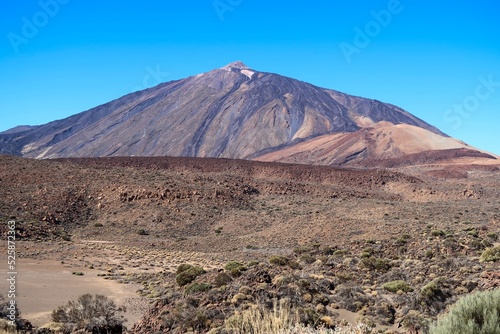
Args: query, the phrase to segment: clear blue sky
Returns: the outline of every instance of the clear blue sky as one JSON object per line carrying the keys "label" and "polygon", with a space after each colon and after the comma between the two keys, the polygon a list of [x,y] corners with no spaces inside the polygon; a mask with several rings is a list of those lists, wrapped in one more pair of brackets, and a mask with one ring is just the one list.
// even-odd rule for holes
{"label": "clear blue sky", "polygon": [[[130,1],[58,0],[24,1],[4,0],[0,5],[0,131],[22,124],[41,124],[86,110],[141,88],[207,71],[240,59],[252,68],[293,77],[320,86],[396,104],[453,136],[479,148],[500,154],[500,4],[496,1],[432,1],[428,0],[372,1],[298,1],[226,0],[178,1],[160,0]],[[380,13],[377,22],[374,13]]]}

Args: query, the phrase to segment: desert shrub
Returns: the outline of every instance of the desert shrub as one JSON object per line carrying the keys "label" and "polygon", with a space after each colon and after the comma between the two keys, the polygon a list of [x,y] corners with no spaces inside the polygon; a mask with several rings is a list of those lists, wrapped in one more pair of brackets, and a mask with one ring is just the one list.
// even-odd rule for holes
{"label": "desert shrub", "polygon": [[478,237],[479,235],[479,234],[478,230],[474,228],[474,229],[469,230],[467,233],[469,235],[474,237]]}
{"label": "desert shrub", "polygon": [[360,311],[363,307],[373,305],[373,297],[369,296],[358,286],[354,286],[347,284],[343,284],[336,287],[334,297],[335,295],[336,304],[340,307],[352,312],[356,312]]}
{"label": "desert shrub", "polygon": [[276,255],[269,258],[269,263],[274,265],[285,266],[289,264],[290,262],[290,261],[287,257]]}
{"label": "desert shrub", "polygon": [[259,261],[255,260],[250,260],[247,264],[248,267],[252,267],[258,265],[259,263]]}
{"label": "desert shrub", "polygon": [[192,268],[194,268],[194,266],[189,264],[183,263],[178,266],[176,270],[176,274],[180,274],[180,273]]}
{"label": "desert shrub", "polygon": [[165,332],[172,333],[185,333],[193,331],[197,333],[207,331],[208,319],[207,315],[204,311],[197,308],[196,305],[192,305],[188,302],[184,301],[176,305],[173,309],[162,316],[162,321]]}
{"label": "desert shrub", "polygon": [[[272,310],[260,305],[254,306],[240,313],[237,313],[226,320],[225,325],[225,329],[232,334],[245,334],[249,333],[258,334],[365,334],[372,333],[372,329],[367,326],[362,324],[341,326],[335,326],[331,317],[320,317],[311,309],[302,309],[296,312],[290,307],[290,303],[287,299],[283,299],[278,302],[275,301]],[[308,325],[303,322],[305,315],[310,316],[314,319]],[[330,329],[326,327],[335,327],[335,329]],[[314,325],[319,326],[316,329]]]}
{"label": "desert shrub", "polygon": [[269,310],[265,307],[261,305],[248,309],[241,313],[234,315],[227,319],[225,325],[226,329],[235,334],[251,333],[256,334],[279,334],[286,333],[285,330],[292,328],[299,323],[299,318],[298,314],[291,311],[289,300],[283,299],[278,302],[274,302],[273,310]]}
{"label": "desert shrub", "polygon": [[470,249],[479,250],[483,250],[485,249],[485,245],[480,240],[476,239],[473,239],[468,242],[468,245]]}
{"label": "desert shrub", "polygon": [[[396,310],[392,304],[386,301],[380,300],[376,300],[374,305],[370,306],[368,309],[361,312],[363,315],[372,317],[372,321],[375,321],[383,325],[389,326],[395,324],[396,314]],[[369,323],[363,322],[367,325]],[[359,319],[358,322],[362,322]]]}
{"label": "desert shrub", "polygon": [[404,328],[411,331],[411,333],[426,333],[428,330],[429,325],[429,321],[421,314],[418,312],[414,310],[410,310],[402,319],[402,324]]}
{"label": "desert shrub", "polygon": [[463,297],[451,307],[449,312],[432,325],[430,329],[431,334],[457,333],[466,334],[500,333],[500,289],[490,291],[480,292],[469,295]]}
{"label": "desert shrub", "polygon": [[185,289],[186,294],[191,294],[200,292],[204,292],[208,291],[212,289],[212,287],[210,284],[202,283],[192,283]]}
{"label": "desert shrub", "polygon": [[232,281],[232,279],[227,273],[223,272],[219,273],[218,273],[216,277],[214,279],[214,285],[217,287],[221,287],[225,285],[226,285]]}
{"label": "desert shrub", "polygon": [[139,229],[137,232],[137,234],[145,236],[150,234],[144,229]]}
{"label": "desert shrub", "polygon": [[413,288],[406,282],[402,280],[395,280],[397,281],[388,282],[382,285],[382,289],[383,288],[388,291],[395,293],[401,290],[401,291],[405,292],[409,292],[413,291]]}
{"label": "desert shrub", "polygon": [[418,300],[422,309],[427,312],[431,314],[435,315],[445,309],[446,305],[449,301],[448,300],[452,295],[445,281],[440,278],[438,278],[423,286],[419,294]]}
{"label": "desert shrub", "polygon": [[311,264],[315,262],[316,260],[316,258],[315,258],[309,254],[302,254],[299,259],[301,261],[307,264]]}
{"label": "desert shrub", "polygon": [[486,249],[482,254],[480,258],[480,262],[495,262],[500,260],[500,246],[496,246],[496,247]]}
{"label": "desert shrub", "polygon": [[347,254],[349,253],[345,250],[339,249],[340,250],[335,250],[332,255],[334,257],[342,257]]}
{"label": "desert shrub", "polygon": [[149,235],[149,232],[142,228],[138,230],[137,229],[137,234],[142,235]]}
{"label": "desert shrub", "polygon": [[370,257],[364,257],[361,259],[361,263],[364,267],[369,269],[371,270],[375,270],[381,272],[386,272],[391,268],[390,261],[386,259],[382,258],[378,258],[373,256],[368,256]]}
{"label": "desert shrub", "polygon": [[438,294],[440,290],[439,285],[439,280],[435,280],[430,282],[423,287],[422,288],[420,294],[421,296],[424,300],[429,299],[433,297]]}
{"label": "desert shrub", "polygon": [[289,267],[293,269],[301,269],[301,268],[300,264],[296,261],[292,260],[290,260],[288,264]]}
{"label": "desert shrub", "polygon": [[225,270],[230,272],[230,274],[234,277],[238,277],[241,275],[242,271],[244,271],[247,269],[246,268],[243,264],[236,261],[231,261],[227,263],[224,268]]}
{"label": "desert shrub", "polygon": [[431,236],[438,237],[443,236],[446,234],[441,230],[432,230],[431,232]]}
{"label": "desert shrub", "polygon": [[107,334],[122,333],[124,320],[122,316],[118,316],[118,313],[125,311],[120,308],[110,299],[103,295],[96,295],[84,294],[73,301],[69,301],[66,305],[60,306],[52,312],[52,321],[63,324],[63,332],[70,333],[80,330],[91,332],[96,334],[105,333]]}
{"label": "desert shrub", "polygon": [[180,286],[184,286],[192,282],[199,276],[205,273],[205,272],[204,268],[191,266],[191,267],[187,269],[180,272],[176,277],[176,283]]}
{"label": "desert shrub", "polygon": [[497,233],[493,232],[489,232],[487,235],[487,237],[494,241],[498,240],[498,238],[499,238]]}
{"label": "desert shrub", "polygon": [[313,251],[314,250],[313,247],[309,246],[303,246],[299,247],[293,249],[294,253],[298,255],[306,253],[309,253]]}

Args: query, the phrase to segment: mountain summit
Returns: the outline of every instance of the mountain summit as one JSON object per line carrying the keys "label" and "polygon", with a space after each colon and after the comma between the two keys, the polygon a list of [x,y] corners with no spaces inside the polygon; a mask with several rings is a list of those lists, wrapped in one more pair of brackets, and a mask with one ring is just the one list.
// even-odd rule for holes
{"label": "mountain summit", "polygon": [[248,69],[250,68],[243,63],[244,62],[239,61],[235,61],[223,67],[222,68],[222,69],[229,70],[234,68],[235,69],[240,70],[244,69]]}
{"label": "mountain summit", "polygon": [[463,143],[449,137],[436,128],[398,107],[375,100],[358,97],[327,89],[280,75],[253,70],[239,60],[218,69],[179,80],[163,83],[155,87],[133,93],[76,115],[40,126],[20,128],[0,134],[0,153],[37,158],[129,156],[174,156],[234,158],[335,165],[394,159],[429,151],[456,150],[458,155],[470,155],[474,150]]}

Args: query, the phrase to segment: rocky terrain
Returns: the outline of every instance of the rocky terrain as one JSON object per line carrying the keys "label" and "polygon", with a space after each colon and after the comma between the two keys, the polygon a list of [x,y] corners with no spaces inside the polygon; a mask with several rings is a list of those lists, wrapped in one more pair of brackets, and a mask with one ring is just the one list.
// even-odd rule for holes
{"label": "rocky terrain", "polygon": [[[85,276],[138,287],[138,296],[148,307],[138,307],[143,318],[128,328],[133,333],[172,332],[224,333],[226,327],[255,305],[271,307],[276,300],[285,301],[298,313],[303,323],[333,328],[347,321],[365,323],[381,332],[419,333],[461,295],[500,286],[500,268],[496,252],[500,230],[500,175],[495,165],[428,165],[421,167],[394,163],[402,169],[381,170],[283,164],[240,160],[154,157],[35,160],[0,155],[0,219],[17,221],[18,257],[25,260],[58,261]],[[1,233],[5,236],[6,226],[1,224]]]}

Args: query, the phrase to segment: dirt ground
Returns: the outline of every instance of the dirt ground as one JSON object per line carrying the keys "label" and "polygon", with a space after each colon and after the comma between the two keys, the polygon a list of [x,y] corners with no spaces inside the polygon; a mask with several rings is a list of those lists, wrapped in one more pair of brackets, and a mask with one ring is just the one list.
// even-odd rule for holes
{"label": "dirt ground", "polygon": [[[24,318],[29,320],[33,324],[37,326],[44,326],[51,322],[51,312],[59,306],[66,304],[70,300],[74,300],[79,296],[87,293],[94,294],[100,294],[110,297],[118,306],[126,306],[127,310],[124,315],[127,320],[126,325],[129,326],[140,319],[147,307],[147,302],[137,294],[138,284],[122,284],[96,276],[95,271],[75,264],[68,265],[56,260],[43,260],[26,258],[17,260],[17,273],[16,300]],[[2,282],[2,291],[7,288],[3,279]],[[82,272],[83,276],[74,275],[73,272]],[[18,249],[22,249],[23,243],[18,243]],[[6,278],[6,272],[2,271],[0,275]]]}
{"label": "dirt ground", "polygon": [[[500,173],[490,166],[410,166],[400,170],[352,169],[208,159],[152,158],[73,159],[54,161],[40,161],[1,156],[0,161],[0,220],[16,220],[18,244],[18,300],[22,314],[36,325],[47,324],[51,310],[83,293],[101,293],[114,299],[119,306],[126,305],[129,328],[152,305],[172,291],[178,291],[174,273],[180,264],[188,263],[206,268],[209,278],[231,261],[267,261],[271,256],[280,255],[295,258],[306,268],[294,275],[303,275],[306,269],[315,274],[330,277],[341,286],[342,277],[350,277],[368,297],[389,303],[394,299],[381,289],[382,283],[392,277],[404,277],[415,286],[415,294],[435,277],[443,277],[458,285],[450,290],[450,302],[460,294],[496,284],[481,277],[494,277],[500,270],[498,263],[480,263],[479,258],[484,249],[497,245],[500,232]],[[312,254],[324,265],[303,263],[297,249],[330,248],[342,256]],[[362,265],[365,257],[377,257],[387,260],[392,269],[387,273],[372,272]],[[405,299],[394,304],[400,322],[409,307]],[[339,307],[338,315],[355,319],[356,315]],[[325,291],[328,299],[338,298],[337,293]],[[154,311],[142,323],[155,321]],[[435,317],[435,313],[420,310],[426,317]],[[3,242],[0,250],[4,255],[7,247]],[[5,236],[7,231],[2,224],[1,234]],[[0,267],[0,275],[5,275],[6,269]]]}

